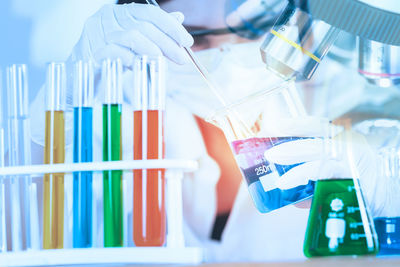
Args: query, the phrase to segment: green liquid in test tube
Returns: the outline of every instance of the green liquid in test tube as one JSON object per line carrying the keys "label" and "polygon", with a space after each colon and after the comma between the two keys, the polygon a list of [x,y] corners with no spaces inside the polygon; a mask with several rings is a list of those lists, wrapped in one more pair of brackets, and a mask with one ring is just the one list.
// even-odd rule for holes
{"label": "green liquid in test tube", "polygon": [[[122,66],[119,60],[112,61],[106,59],[103,63],[102,74],[102,78],[105,85],[104,91],[105,97],[105,101],[103,105],[103,161],[116,161],[122,159],[121,116],[122,110],[122,83],[121,79],[122,71]],[[104,247],[121,247],[123,244],[123,202],[122,179],[122,170],[103,171],[103,195],[104,217]]]}

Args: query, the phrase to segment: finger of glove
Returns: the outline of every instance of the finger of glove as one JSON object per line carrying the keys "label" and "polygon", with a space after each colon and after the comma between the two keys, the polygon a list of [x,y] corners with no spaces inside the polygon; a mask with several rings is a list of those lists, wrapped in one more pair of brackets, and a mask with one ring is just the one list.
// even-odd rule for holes
{"label": "finger of glove", "polygon": [[182,25],[173,15],[169,14],[158,7],[152,5],[134,4],[130,4],[119,7],[126,7],[129,14],[135,19],[141,21],[145,21],[153,24],[163,32],[176,41],[179,45],[184,47],[188,47],[192,46],[194,42],[193,38]]}
{"label": "finger of glove", "polygon": [[329,140],[324,140],[320,138],[315,138],[313,139],[304,139],[291,141],[277,145],[267,150],[264,154],[265,158],[270,162],[271,162],[283,165],[290,165],[298,163],[316,160],[326,157],[324,148],[326,144],[325,142],[332,142]]}
{"label": "finger of glove", "polygon": [[131,30],[129,31],[120,31],[111,33],[106,36],[107,43],[125,47],[137,54],[143,54],[153,56],[158,56],[162,55],[162,52],[158,46],[152,41],[145,36],[139,31],[135,30]]}
{"label": "finger of glove", "polygon": [[280,177],[275,184],[277,187],[284,190],[307,184],[309,180],[325,179],[332,178],[350,178],[351,176],[350,170],[347,169],[345,164],[341,162],[333,160],[322,161],[320,160],[316,160],[302,164],[293,168]]}
{"label": "finger of glove", "polygon": [[96,51],[94,54],[95,63],[99,65],[100,65],[103,60],[108,59],[117,59],[119,58],[124,66],[131,66],[133,62],[134,58],[134,54],[129,50],[125,47],[119,46],[116,44],[109,44],[105,46],[104,46]]}
{"label": "finger of glove", "polygon": [[[100,28],[102,33],[106,34],[117,31],[124,30],[120,22],[131,21],[132,19],[126,11],[124,13],[124,9],[120,9],[118,5],[108,4],[110,5],[104,5],[95,16],[92,17],[88,20],[93,20],[93,22],[97,24],[96,28]],[[117,10],[121,10],[121,12],[117,12]]]}
{"label": "finger of glove", "polygon": [[164,33],[160,31],[157,27],[150,23],[146,22],[141,22],[140,24],[139,31],[149,39],[155,44],[163,44],[158,46],[165,56],[175,62],[179,64],[184,64],[189,62],[189,59],[187,55],[181,47],[177,45],[178,44]]}
{"label": "finger of glove", "polygon": [[169,14],[172,16],[181,24],[184,22],[184,14],[180,12],[170,12]]}

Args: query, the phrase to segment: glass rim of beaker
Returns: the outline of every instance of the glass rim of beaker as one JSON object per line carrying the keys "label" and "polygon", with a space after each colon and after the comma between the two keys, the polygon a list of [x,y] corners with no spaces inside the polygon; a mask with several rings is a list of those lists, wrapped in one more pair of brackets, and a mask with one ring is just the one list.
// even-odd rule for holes
{"label": "glass rim of beaker", "polygon": [[242,105],[247,102],[260,97],[264,97],[268,95],[276,94],[280,92],[285,89],[289,89],[289,84],[293,82],[294,82],[294,78],[289,78],[291,79],[284,80],[278,84],[273,86],[272,88],[260,90],[247,96],[216,110],[213,114],[206,117],[205,120],[209,122],[211,122],[215,121],[215,118],[224,115],[228,114],[230,112],[235,110],[235,107]]}

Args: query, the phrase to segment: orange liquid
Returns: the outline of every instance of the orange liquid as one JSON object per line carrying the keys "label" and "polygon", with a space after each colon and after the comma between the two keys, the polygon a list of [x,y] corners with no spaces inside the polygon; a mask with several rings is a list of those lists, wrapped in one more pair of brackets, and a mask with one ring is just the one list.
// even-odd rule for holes
{"label": "orange liquid", "polygon": [[[161,246],[165,243],[166,229],[165,192],[165,170],[161,169],[154,169],[150,170],[134,170],[134,201],[133,209],[134,213],[133,220],[133,238],[136,246]],[[149,159],[160,159],[164,158],[163,119],[163,111],[150,110],[145,113],[141,111],[134,111],[134,160]],[[147,141],[143,139],[147,136]]]}

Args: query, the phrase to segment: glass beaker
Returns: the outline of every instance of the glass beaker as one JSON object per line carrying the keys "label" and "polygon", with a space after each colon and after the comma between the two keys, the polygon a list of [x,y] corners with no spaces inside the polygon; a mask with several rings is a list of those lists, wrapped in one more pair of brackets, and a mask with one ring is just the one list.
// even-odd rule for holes
{"label": "glass beaker", "polygon": [[[73,81],[73,87],[74,93],[73,97],[74,107],[74,116],[73,159],[73,163],[88,162],[93,162],[93,111],[94,89],[94,75],[92,62],[88,61],[79,61],[74,64]],[[73,175],[73,248],[92,247],[92,202],[93,190],[92,186],[93,178],[93,172],[87,171],[83,172],[75,172]]]}
{"label": "glass beaker", "polygon": [[306,79],[310,79],[321,61],[338,35],[340,30],[322,21],[313,19],[310,14],[291,3],[289,3],[267,35],[261,47],[261,55],[268,69],[285,79],[289,79],[295,77],[300,80]]}
{"label": "glass beaker", "polygon": [[352,255],[359,255],[376,254],[378,251],[378,244],[375,229],[362,193],[359,181],[359,173],[355,164],[354,153],[352,145],[352,134],[347,130],[342,133],[327,141],[330,146],[329,150],[325,151],[326,155],[322,159],[321,168],[333,168],[332,173],[336,177],[322,177],[316,182],[314,194],[309,216],[303,250],[306,257],[327,256]]}
{"label": "glass beaker", "polygon": [[400,255],[400,208],[399,210],[400,202],[400,169],[399,171],[400,161],[399,152],[394,149],[385,149],[379,152],[382,157],[382,170],[381,179],[384,179],[383,183],[387,185],[385,193],[386,198],[385,205],[381,214],[374,219],[375,226],[380,246],[379,255]]}
{"label": "glass beaker", "polygon": [[[133,131],[134,141],[134,160],[159,159],[163,159],[165,154],[164,143],[164,122],[165,100],[165,60],[161,57],[154,57],[142,56],[136,58],[134,64],[134,127]],[[133,239],[136,246],[161,246],[165,243],[166,229],[165,188],[165,169],[144,169],[142,170],[134,170],[133,219]]]}
{"label": "glass beaker", "polygon": [[[45,131],[44,163],[49,164],[64,163],[65,159],[65,123],[66,97],[66,68],[64,63],[50,63],[47,68],[46,87],[46,100]],[[63,248],[64,242],[64,173],[57,173],[55,174],[45,174],[44,179],[43,202],[43,249],[59,249]]]}
{"label": "glass beaker", "polygon": [[282,175],[301,163],[293,165],[282,165],[269,163],[264,154],[269,149],[289,141],[319,137],[320,131],[296,126],[296,118],[305,117],[305,111],[294,86],[294,82],[290,81],[281,84],[271,89],[254,94],[220,110],[208,120],[221,128],[230,144],[237,163],[247,184],[255,205],[260,212],[265,213],[293,203],[299,202],[312,196],[314,189],[314,182],[310,181],[293,188],[282,190],[275,185]]}
{"label": "glass beaker", "polygon": [[[121,122],[123,93],[122,88],[122,64],[119,59],[115,60],[106,59],[102,65],[102,81],[104,86],[103,90],[104,94],[103,113],[103,161],[115,161],[122,160],[122,147]],[[104,247],[119,247],[123,246],[123,206],[122,183],[122,170],[103,171],[103,195],[104,217]]]}

